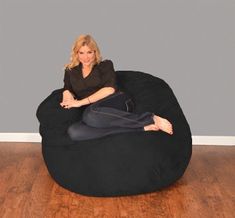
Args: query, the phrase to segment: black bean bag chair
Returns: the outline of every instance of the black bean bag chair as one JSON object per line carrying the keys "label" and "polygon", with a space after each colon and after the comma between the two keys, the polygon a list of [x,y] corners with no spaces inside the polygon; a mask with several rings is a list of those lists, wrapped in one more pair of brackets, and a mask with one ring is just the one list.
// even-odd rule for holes
{"label": "black bean bag chair", "polygon": [[118,196],[142,194],[156,191],[168,186],[177,181],[184,173],[189,163],[192,152],[192,141],[190,128],[181,108],[172,90],[164,80],[146,73],[135,71],[116,71],[117,77],[117,83],[121,90],[127,92],[132,98],[135,104],[134,113],[139,113],[149,111],[167,119],[173,124],[173,130],[174,134],[170,135],[162,131],[151,131],[120,133],[90,140],[78,141],[71,140],[68,135],[67,130],[71,124],[80,120],[82,116],[85,106],[79,108],[65,109],[59,105],[62,99],[62,93],[63,89],[58,89],[54,91],[38,106],[36,115],[40,123],[39,131],[42,138],[42,152],[45,163],[52,178],[61,186],[73,192],[88,196]]}

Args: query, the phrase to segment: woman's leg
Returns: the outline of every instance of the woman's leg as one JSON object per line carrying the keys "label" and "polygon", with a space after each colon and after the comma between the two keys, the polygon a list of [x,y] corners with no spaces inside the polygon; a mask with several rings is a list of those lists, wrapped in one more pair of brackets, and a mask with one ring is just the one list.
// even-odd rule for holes
{"label": "woman's leg", "polygon": [[[142,127],[146,131],[156,131],[161,130],[170,134],[173,134],[173,130],[172,125],[168,120],[158,116],[153,113],[149,112],[138,114],[132,113],[134,106],[132,99],[127,94],[122,92],[118,92],[93,104],[88,108],[86,113],[84,113],[84,120],[89,126],[89,124],[94,127],[114,127],[116,126],[124,128],[124,127],[131,128],[137,128]],[[86,115],[89,114],[89,116]]]}
{"label": "woman's leg", "polygon": [[[139,131],[144,131],[144,129],[142,125],[139,127],[133,128],[129,128],[114,126],[107,125],[107,121],[105,121],[107,128],[103,128],[105,127],[99,128],[88,125],[84,121],[80,121],[73,124],[69,127],[68,132],[70,138],[77,141],[93,139],[102,137],[108,135],[118,133],[130,132]],[[92,109],[97,108],[93,111],[96,111],[96,109],[104,106],[109,107],[113,107],[120,112],[121,111],[127,112],[133,110],[133,105],[130,98],[126,95],[124,93],[118,92],[105,98],[87,107],[83,113],[83,114],[87,114],[82,118],[86,120],[88,115],[92,120],[91,116],[93,112],[91,113],[90,114],[91,108],[93,105]],[[96,122],[98,121],[96,116]],[[103,119],[101,118],[99,114],[99,118]],[[109,116],[105,118],[107,119]]]}
{"label": "woman's leg", "polygon": [[96,102],[91,105],[87,107],[83,114],[83,122],[90,126],[98,128],[110,128],[114,127],[129,128],[135,129],[136,128],[142,128],[144,131],[144,126],[151,124],[155,124],[153,118],[154,114],[150,112],[146,112],[139,114],[133,113],[128,111],[131,104],[131,100],[129,96],[122,92],[118,92],[101,100],[101,101]]}
{"label": "woman's leg", "polygon": [[131,99],[124,93],[119,92],[109,96],[87,107],[83,113],[83,120],[79,122],[75,123],[68,128],[68,133],[73,140],[85,140],[103,137],[104,136],[117,133],[130,132],[139,131],[160,130],[153,124],[155,123],[154,118],[157,116],[152,113],[146,112],[141,114],[137,114],[131,113],[133,106]]}
{"label": "woman's leg", "polygon": [[84,123],[85,122],[80,121],[80,122],[75,123],[68,128],[68,133],[71,139],[74,140],[79,141],[93,139],[98,138],[109,135],[117,133],[131,132],[138,131],[143,131],[143,129],[141,127],[136,129],[115,127],[109,128],[98,128],[89,126]]}

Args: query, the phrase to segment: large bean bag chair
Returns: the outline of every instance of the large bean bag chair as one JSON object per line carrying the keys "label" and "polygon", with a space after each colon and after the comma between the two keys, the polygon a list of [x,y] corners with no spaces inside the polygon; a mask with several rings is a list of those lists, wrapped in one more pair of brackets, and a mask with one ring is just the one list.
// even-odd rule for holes
{"label": "large bean bag chair", "polygon": [[88,196],[120,196],[142,194],[156,191],[166,187],[172,184],[182,177],[189,163],[192,152],[192,143],[190,127],[176,98],[172,90],[164,80],[146,73],[135,71],[116,71],[117,77],[117,83],[120,89],[128,93],[132,98],[135,105],[133,113],[139,113],[149,111],[167,119],[172,122],[174,135],[170,135],[162,131],[151,131],[119,133],[94,139],[79,141],[73,141],[69,136],[67,132],[68,127],[75,122],[81,120],[85,106],[79,108],[65,109],[60,106],[63,88],[55,90],[38,106],[36,115],[40,123],[39,131],[42,138],[42,152],[44,160],[50,175],[59,185],[73,192]]}

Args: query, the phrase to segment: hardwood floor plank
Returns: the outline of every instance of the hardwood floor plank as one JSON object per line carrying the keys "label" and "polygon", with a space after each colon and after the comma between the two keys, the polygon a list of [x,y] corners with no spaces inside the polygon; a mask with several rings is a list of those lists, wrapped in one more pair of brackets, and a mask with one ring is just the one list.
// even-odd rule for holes
{"label": "hardwood floor plank", "polygon": [[59,186],[58,184],[54,183],[51,193],[50,198],[48,203],[47,208],[44,214],[45,217],[61,217],[61,218],[65,217],[69,217],[69,207],[71,200],[71,193],[67,190]]}
{"label": "hardwood floor plank", "polygon": [[37,175],[30,194],[25,205],[23,212],[23,217],[44,217],[48,203],[51,197],[52,187],[53,189],[54,183],[54,182],[49,175],[45,166],[46,165],[41,165]]}
{"label": "hardwood floor plank", "polygon": [[16,217],[20,214],[22,213],[22,209],[27,201],[28,198],[31,191],[32,185],[33,185],[38,168],[38,162],[31,158],[26,157],[22,162],[16,169],[15,173],[12,180],[7,182],[9,182],[9,184],[5,193],[5,200],[2,206],[3,211],[2,217],[8,216],[11,217]]}
{"label": "hardwood floor plank", "polygon": [[[230,153],[229,150],[225,153],[223,147],[219,147],[220,152],[216,152],[212,150],[210,151],[209,149],[200,156],[202,164],[201,163],[201,168],[203,167],[204,175],[205,173],[203,180],[201,180],[202,187],[204,187],[205,199],[206,197],[208,203],[216,217],[218,216],[227,217],[234,217],[235,214],[229,214],[235,207],[235,202],[230,200],[234,198],[235,193],[234,182],[235,181],[234,166],[230,163],[234,160],[234,154]],[[203,174],[202,173],[199,168],[198,170],[199,174]],[[233,160],[232,159],[233,156]]]}
{"label": "hardwood floor plank", "polygon": [[1,189],[1,198],[3,199],[2,204],[0,210],[0,217],[17,217],[21,211],[18,209],[23,207],[31,190],[36,174],[41,163],[37,161],[37,154],[35,157],[35,148],[37,152],[39,151],[35,146],[30,147],[30,145],[24,147],[22,143],[17,143],[13,145],[12,143],[1,143],[0,161],[0,167]]}

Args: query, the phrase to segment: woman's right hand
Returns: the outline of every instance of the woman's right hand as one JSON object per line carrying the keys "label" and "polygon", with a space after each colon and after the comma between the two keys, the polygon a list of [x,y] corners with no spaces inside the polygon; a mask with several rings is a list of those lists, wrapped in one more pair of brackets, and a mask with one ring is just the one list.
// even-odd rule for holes
{"label": "woman's right hand", "polygon": [[61,103],[60,101],[60,105],[63,107],[65,107],[65,105],[66,105],[71,101],[75,99],[63,99]]}
{"label": "woman's right hand", "polygon": [[68,109],[75,107],[81,107],[82,106],[81,101],[73,99],[71,100],[65,100],[60,103],[60,104],[63,108]]}
{"label": "woman's right hand", "polygon": [[74,96],[73,95],[69,90],[65,90],[64,92],[63,90],[63,99],[61,103],[59,104],[63,107],[69,102],[74,100]]}

